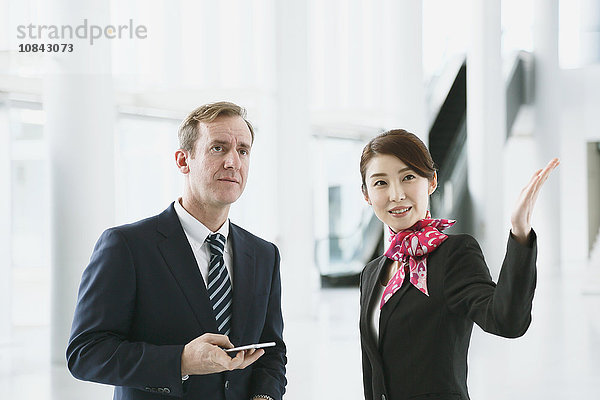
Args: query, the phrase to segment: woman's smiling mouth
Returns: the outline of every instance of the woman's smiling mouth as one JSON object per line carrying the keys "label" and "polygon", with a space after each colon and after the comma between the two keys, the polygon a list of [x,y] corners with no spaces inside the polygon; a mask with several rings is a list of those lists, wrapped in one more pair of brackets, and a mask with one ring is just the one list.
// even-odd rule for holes
{"label": "woman's smiling mouth", "polygon": [[389,210],[389,213],[395,216],[402,216],[409,212],[412,208],[413,207],[403,207],[405,208],[396,207],[396,208]]}

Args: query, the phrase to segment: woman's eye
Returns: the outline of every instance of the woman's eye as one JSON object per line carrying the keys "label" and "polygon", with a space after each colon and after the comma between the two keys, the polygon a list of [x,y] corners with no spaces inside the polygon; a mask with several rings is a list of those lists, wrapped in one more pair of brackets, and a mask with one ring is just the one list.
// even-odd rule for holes
{"label": "woman's eye", "polygon": [[406,181],[407,180],[411,180],[415,179],[415,176],[411,174],[407,175],[402,179]]}
{"label": "woman's eye", "polygon": [[377,180],[379,181],[374,182],[373,186],[381,186],[386,184],[386,182],[381,180]]}

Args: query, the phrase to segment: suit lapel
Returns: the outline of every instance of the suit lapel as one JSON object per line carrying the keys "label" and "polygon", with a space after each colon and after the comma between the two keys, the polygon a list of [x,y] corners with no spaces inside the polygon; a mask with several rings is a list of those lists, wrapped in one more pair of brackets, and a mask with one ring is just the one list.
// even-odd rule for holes
{"label": "suit lapel", "polygon": [[367,350],[371,353],[371,357],[381,358],[377,349],[377,341],[373,334],[373,330],[371,328],[371,322],[370,311],[378,299],[374,298],[373,294],[382,270],[386,263],[388,257],[382,256],[375,267],[371,270],[365,278],[363,290],[366,297],[363,298],[360,317],[362,334],[366,339],[365,342]]}
{"label": "suit lapel", "polygon": [[405,281],[401,288],[397,290],[387,302],[384,306],[381,311],[379,328],[380,330],[380,337],[383,341],[384,336],[386,333],[388,324],[392,315],[393,315],[395,308],[397,308],[401,300],[407,292],[412,286],[409,281]]}
{"label": "suit lapel", "polygon": [[243,231],[234,224],[230,224],[230,240],[232,241],[233,259],[233,291],[231,340],[234,344],[243,338],[244,328],[248,318],[248,314],[255,292],[255,272],[256,268],[255,251],[251,245]]}
{"label": "suit lapel", "polygon": [[200,272],[193,252],[174,209],[173,203],[169,208],[159,215],[157,229],[166,238],[158,244],[159,249],[168,267],[178,283],[187,300],[189,305],[202,329],[206,332],[217,332],[216,322],[213,315],[213,311],[208,296],[205,284]]}

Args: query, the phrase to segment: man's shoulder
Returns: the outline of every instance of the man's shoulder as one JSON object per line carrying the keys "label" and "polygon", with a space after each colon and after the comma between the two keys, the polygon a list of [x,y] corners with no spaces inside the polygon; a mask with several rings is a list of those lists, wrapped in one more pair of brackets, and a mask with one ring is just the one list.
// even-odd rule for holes
{"label": "man's shoulder", "polygon": [[152,227],[155,231],[158,219],[158,215],[153,216],[149,217],[133,222],[115,226],[109,229],[119,231],[125,233],[131,233],[145,231],[150,230]]}
{"label": "man's shoulder", "polygon": [[[118,232],[126,236],[135,235],[141,235],[149,233],[155,233],[159,228],[159,221],[162,220],[171,218],[175,215],[171,205],[165,210],[158,214],[144,218],[140,220],[112,227],[106,231]],[[176,222],[174,220],[170,222]]]}
{"label": "man's shoulder", "polygon": [[276,245],[266,240],[233,223],[232,221],[230,224],[231,230],[243,240],[247,243],[252,243],[253,246],[257,246],[261,248],[267,247],[272,248]]}

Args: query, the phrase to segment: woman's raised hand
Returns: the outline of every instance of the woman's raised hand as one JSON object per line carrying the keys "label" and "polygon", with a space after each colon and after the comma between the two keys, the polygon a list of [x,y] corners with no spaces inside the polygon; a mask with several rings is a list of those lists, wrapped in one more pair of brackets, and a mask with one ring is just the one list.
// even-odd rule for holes
{"label": "woman's raised hand", "polygon": [[559,159],[554,157],[546,166],[546,167],[535,172],[528,184],[524,187],[519,196],[511,217],[512,233],[520,243],[525,244],[531,231],[531,216],[538,196],[541,188],[550,174],[560,163]]}

